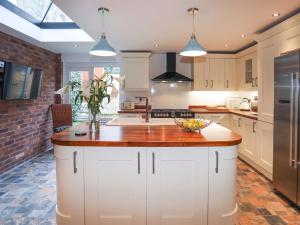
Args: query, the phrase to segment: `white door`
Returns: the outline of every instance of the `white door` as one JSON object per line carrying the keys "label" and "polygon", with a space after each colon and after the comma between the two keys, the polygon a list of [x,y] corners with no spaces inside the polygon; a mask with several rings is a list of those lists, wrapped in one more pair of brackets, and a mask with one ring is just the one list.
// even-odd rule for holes
{"label": "white door", "polygon": [[54,147],[56,160],[56,170],[57,186],[56,184],[57,192],[57,201],[56,220],[57,224],[64,225],[84,225],[84,180],[83,155],[83,151],[78,149],[75,147],[63,147],[55,145]]}
{"label": "white door", "polygon": [[144,149],[136,148],[101,148],[94,147],[85,150],[85,157],[84,161],[86,170],[85,171],[85,225],[142,225],[146,224],[146,154]]}
{"label": "white door", "polygon": [[237,77],[237,64],[236,59],[225,59],[225,86],[224,84],[225,90],[236,90],[237,82],[236,83]]}
{"label": "white door", "polygon": [[212,59],[211,57],[209,64],[210,62],[210,77],[209,86],[211,89],[218,90],[224,90],[224,82],[225,78],[224,76],[225,68],[224,59]]}
{"label": "white door", "polygon": [[147,201],[147,225],[207,225],[207,204],[208,200],[207,196],[208,190],[208,148],[158,148],[153,148],[153,152],[149,149],[147,157],[148,172]]}
{"label": "white door", "polygon": [[229,147],[213,147],[209,148],[209,196],[208,225],[231,225],[235,224],[236,215],[238,210],[236,202],[236,167],[237,151],[236,146],[231,146]]}
{"label": "white door", "polygon": [[272,174],[273,170],[273,124],[258,121],[257,128],[256,127],[257,133],[257,140],[259,152],[258,160],[258,164],[263,168],[269,173]]}
{"label": "white door", "polygon": [[242,155],[246,156],[246,157],[254,162],[257,161],[258,152],[257,143],[257,139],[256,128],[257,122],[258,121],[245,118],[243,118],[243,134],[242,132],[243,138],[243,148],[241,152]]}

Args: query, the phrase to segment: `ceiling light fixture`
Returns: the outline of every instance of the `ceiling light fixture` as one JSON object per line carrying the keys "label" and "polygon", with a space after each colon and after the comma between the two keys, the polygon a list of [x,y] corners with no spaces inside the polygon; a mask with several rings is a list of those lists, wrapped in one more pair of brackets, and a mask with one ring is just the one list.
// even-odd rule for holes
{"label": "ceiling light fixture", "polygon": [[76,48],[78,47],[78,44],[73,44],[73,47]]}
{"label": "ceiling light fixture", "polygon": [[193,32],[190,40],[186,46],[181,50],[180,55],[185,56],[193,57],[206,55],[207,53],[207,52],[198,42],[195,35],[195,20],[194,18],[197,13],[198,13],[199,9],[197,8],[190,8],[187,10],[188,14],[193,16]]}
{"label": "ceiling light fixture", "polygon": [[107,8],[102,7],[98,8],[98,11],[102,17],[102,26],[103,32],[99,41],[98,42],[89,52],[91,55],[100,56],[114,56],[117,54],[114,48],[110,46],[110,45],[107,41],[105,34],[104,20],[104,16],[108,15],[109,13],[109,9]]}
{"label": "ceiling light fixture", "polygon": [[227,48],[230,46],[227,44],[225,44],[224,47]]}
{"label": "ceiling light fixture", "polygon": [[276,12],[272,14],[272,17],[279,17],[280,15],[280,13],[278,12]]}
{"label": "ceiling light fixture", "polygon": [[245,38],[247,36],[245,34],[241,34],[241,38]]}

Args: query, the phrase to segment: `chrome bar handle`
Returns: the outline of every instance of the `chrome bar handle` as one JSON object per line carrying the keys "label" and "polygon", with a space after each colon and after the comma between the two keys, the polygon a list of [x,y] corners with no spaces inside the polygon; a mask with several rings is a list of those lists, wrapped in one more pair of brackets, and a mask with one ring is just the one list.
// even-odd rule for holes
{"label": "chrome bar handle", "polygon": [[205,88],[208,88],[208,80],[206,80],[206,83]]}
{"label": "chrome bar handle", "polygon": [[155,154],[156,153],[152,152],[152,174],[155,174]]}
{"label": "chrome bar handle", "polygon": [[229,88],[229,80],[226,80],[226,88]]}
{"label": "chrome bar handle", "polygon": [[256,77],[255,80],[255,86],[258,87],[258,77]]}
{"label": "chrome bar handle", "polygon": [[216,158],[216,162],[215,171],[217,174],[219,171],[219,152],[215,151]]}
{"label": "chrome bar handle", "polygon": [[211,80],[211,87],[212,89],[214,85],[214,81],[212,80]]}
{"label": "chrome bar handle", "polygon": [[252,125],[253,133],[256,133],[255,127],[256,123],[257,122],[253,122],[253,127]]}
{"label": "chrome bar handle", "polygon": [[290,134],[289,147],[290,145],[289,152],[289,166],[293,166],[293,144],[294,126],[294,74],[292,74],[291,77],[291,82],[290,97],[291,101],[290,102]]}
{"label": "chrome bar handle", "polygon": [[137,156],[138,158],[138,173],[139,175],[141,171],[140,170],[140,153],[139,151]]}
{"label": "chrome bar handle", "polygon": [[74,174],[76,174],[78,169],[77,168],[77,151],[73,152],[73,170]]}
{"label": "chrome bar handle", "polygon": [[298,165],[298,131],[299,113],[299,74],[297,71],[296,76],[296,86],[295,103],[295,112],[294,133],[294,158],[293,162],[294,164],[294,168],[297,169]]}

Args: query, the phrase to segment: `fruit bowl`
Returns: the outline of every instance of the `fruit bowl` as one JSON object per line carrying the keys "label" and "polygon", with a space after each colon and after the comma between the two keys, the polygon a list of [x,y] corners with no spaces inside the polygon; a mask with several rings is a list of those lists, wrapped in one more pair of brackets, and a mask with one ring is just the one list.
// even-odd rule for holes
{"label": "fruit bowl", "polygon": [[211,124],[212,122],[210,120],[200,119],[175,119],[175,123],[179,126],[182,127],[185,131],[190,132],[201,132],[201,130],[205,128]]}

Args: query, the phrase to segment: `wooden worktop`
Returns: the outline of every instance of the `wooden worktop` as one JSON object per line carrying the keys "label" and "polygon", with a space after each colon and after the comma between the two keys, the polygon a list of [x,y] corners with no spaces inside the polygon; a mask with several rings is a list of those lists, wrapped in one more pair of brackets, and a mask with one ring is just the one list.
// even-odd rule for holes
{"label": "wooden worktop", "polygon": [[[197,133],[190,133],[186,132],[181,128],[175,125],[155,126],[101,126],[100,132],[96,133],[89,131],[87,123],[83,123],[83,124],[70,128],[62,132],[54,134],[52,137],[52,143],[57,145],[68,146],[99,146],[122,147],[174,147],[197,146],[231,146],[241,143],[241,137],[229,130],[217,124],[212,124],[208,127],[202,130],[201,134]],[[87,136],[75,136],[75,131],[79,129],[87,131]]]}

